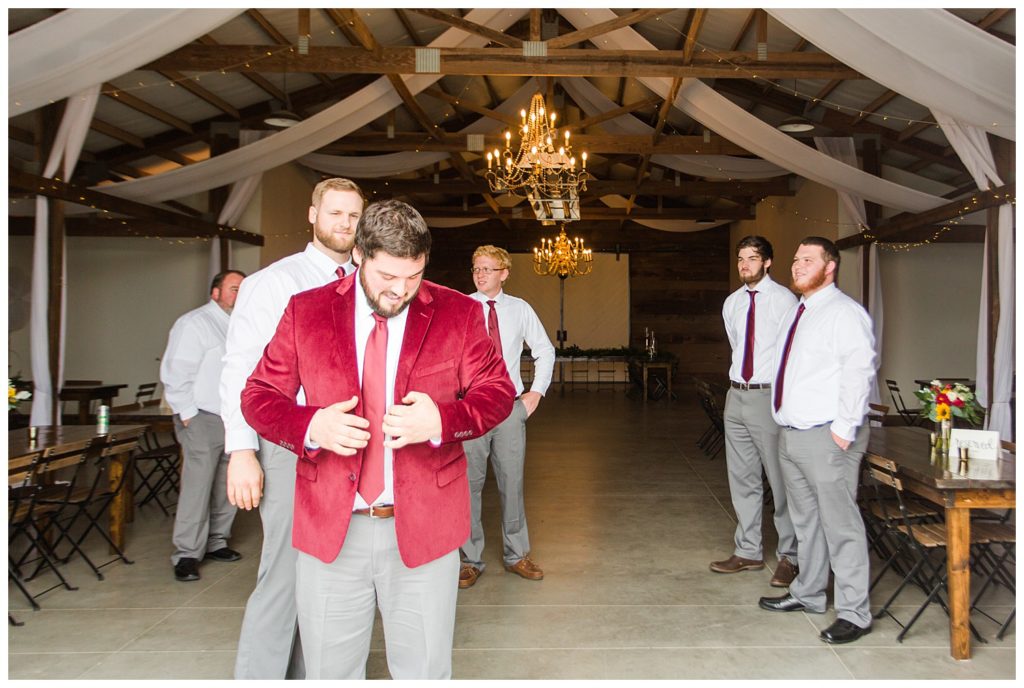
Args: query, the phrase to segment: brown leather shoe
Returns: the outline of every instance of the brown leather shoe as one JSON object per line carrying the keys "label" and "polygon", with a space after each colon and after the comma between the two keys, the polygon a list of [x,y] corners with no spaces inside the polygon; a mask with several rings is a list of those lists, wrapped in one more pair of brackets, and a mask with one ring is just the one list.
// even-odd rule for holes
{"label": "brown leather shoe", "polygon": [[527,555],[513,565],[505,565],[505,569],[522,577],[529,580],[541,580],[544,576],[543,570],[530,560]]}
{"label": "brown leather shoe", "polygon": [[734,573],[746,570],[759,570],[764,568],[765,564],[764,560],[751,560],[732,555],[729,559],[721,561],[712,562],[709,567],[711,571],[718,573]]}
{"label": "brown leather shoe", "polygon": [[459,589],[465,589],[474,585],[478,578],[482,575],[482,571],[476,567],[469,564],[463,563],[460,568],[459,581]]}
{"label": "brown leather shoe", "polygon": [[783,557],[779,562],[770,583],[771,586],[784,588],[789,586],[799,573],[798,566],[791,562],[787,559]]}

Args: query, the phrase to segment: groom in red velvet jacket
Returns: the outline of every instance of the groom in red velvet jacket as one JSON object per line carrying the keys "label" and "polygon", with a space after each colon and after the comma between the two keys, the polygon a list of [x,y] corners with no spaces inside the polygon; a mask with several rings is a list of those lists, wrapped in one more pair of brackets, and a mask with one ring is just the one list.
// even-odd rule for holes
{"label": "groom in red velvet jacket", "polygon": [[[354,276],[293,296],[269,345],[241,395],[245,419],[264,438],[298,454],[293,542],[298,551],[297,603],[307,678],[364,678],[375,607],[379,607],[383,619],[389,669],[393,678],[449,678],[459,566],[458,548],[469,535],[469,495],[462,441],[483,435],[510,415],[515,392],[500,355],[487,335],[479,304],[466,296],[422,279],[430,248],[430,233],[419,213],[401,201],[382,201],[367,208],[359,222],[353,256],[360,264]],[[305,406],[295,402],[300,387],[305,393]]]}

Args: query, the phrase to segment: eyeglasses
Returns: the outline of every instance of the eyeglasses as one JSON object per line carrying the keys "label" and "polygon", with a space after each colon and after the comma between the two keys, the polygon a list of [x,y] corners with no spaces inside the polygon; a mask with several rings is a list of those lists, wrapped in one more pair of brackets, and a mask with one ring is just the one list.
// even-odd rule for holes
{"label": "eyeglasses", "polygon": [[471,269],[471,273],[474,275],[480,274],[487,275],[503,270],[505,268],[497,268],[479,267],[475,267]]}

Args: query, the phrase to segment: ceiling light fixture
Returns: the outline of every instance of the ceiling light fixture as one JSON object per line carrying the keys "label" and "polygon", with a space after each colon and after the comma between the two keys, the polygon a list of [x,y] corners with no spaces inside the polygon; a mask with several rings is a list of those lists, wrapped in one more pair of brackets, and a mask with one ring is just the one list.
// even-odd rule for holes
{"label": "ceiling light fixture", "polygon": [[538,218],[546,222],[557,221],[564,222],[579,219],[578,204],[580,192],[586,190],[586,180],[591,176],[586,172],[587,153],[583,152],[578,165],[572,150],[569,130],[560,140],[555,123],[558,115],[547,110],[543,96],[539,91],[532,97],[529,110],[521,110],[522,123],[518,130],[520,138],[517,150],[513,150],[512,131],[505,131],[505,150],[494,149],[486,154],[488,168],[486,174],[491,191],[510,193],[529,197],[534,210],[554,205],[562,210],[556,213],[538,214]]}
{"label": "ceiling light fixture", "polygon": [[291,111],[290,97],[287,90],[287,73],[284,72],[282,90],[285,97],[284,106],[284,110],[277,110],[272,112],[264,118],[263,122],[268,125],[279,128],[287,128],[296,125],[302,121],[298,115]]}
{"label": "ceiling light fixture", "polygon": [[802,117],[791,117],[782,121],[777,127],[778,130],[787,133],[802,133],[812,131],[815,125]]}

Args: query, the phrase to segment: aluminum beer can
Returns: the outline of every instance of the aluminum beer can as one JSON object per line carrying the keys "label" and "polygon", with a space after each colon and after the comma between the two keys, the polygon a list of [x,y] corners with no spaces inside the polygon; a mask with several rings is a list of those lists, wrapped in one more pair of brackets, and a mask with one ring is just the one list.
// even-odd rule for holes
{"label": "aluminum beer can", "polygon": [[110,411],[110,407],[106,405],[101,405],[99,408],[97,418],[97,434],[107,434],[109,431]]}

